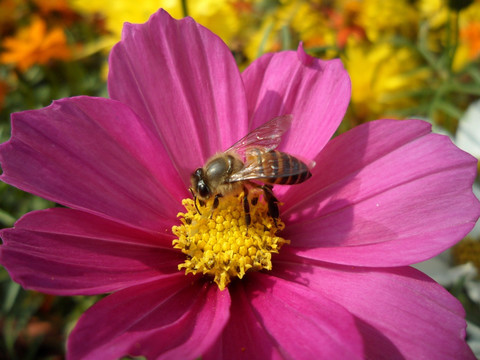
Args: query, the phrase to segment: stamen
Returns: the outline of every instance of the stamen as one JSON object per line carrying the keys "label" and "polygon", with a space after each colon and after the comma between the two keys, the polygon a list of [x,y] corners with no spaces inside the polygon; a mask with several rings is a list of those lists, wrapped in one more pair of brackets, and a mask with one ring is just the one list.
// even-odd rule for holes
{"label": "stamen", "polygon": [[187,212],[176,215],[180,218],[181,226],[172,226],[172,232],[178,237],[173,242],[174,248],[179,249],[186,255],[186,261],[178,266],[179,270],[185,269],[185,274],[191,273],[195,274],[200,273],[211,276],[222,291],[234,277],[243,278],[247,271],[272,270],[272,253],[277,253],[282,246],[289,241],[275,235],[278,231],[283,230],[285,225],[280,219],[276,219],[276,223],[268,214],[268,206],[264,201],[258,200],[259,195],[254,190],[252,198],[258,198],[250,203],[250,214],[251,222],[247,230],[243,202],[244,194],[221,197],[217,208],[212,210],[212,204],[206,204],[204,209],[197,211],[194,201],[186,198],[182,202]]}

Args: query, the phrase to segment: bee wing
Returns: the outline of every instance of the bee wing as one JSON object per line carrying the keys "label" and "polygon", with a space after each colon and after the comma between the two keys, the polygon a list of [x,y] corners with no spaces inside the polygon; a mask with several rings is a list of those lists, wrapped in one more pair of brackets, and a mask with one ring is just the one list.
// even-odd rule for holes
{"label": "bee wing", "polygon": [[282,115],[274,118],[250,132],[244,137],[238,141],[225,152],[234,152],[242,156],[245,156],[249,148],[258,148],[266,152],[275,149],[280,144],[282,135],[288,130],[292,122],[292,115]]}
{"label": "bee wing", "polygon": [[[285,167],[280,168],[278,161],[275,157],[266,156],[262,160],[260,164],[255,157],[258,156],[258,149],[252,149],[247,152],[247,157],[249,160],[241,170],[229,176],[228,182],[233,182],[246,180],[265,179],[270,179],[293,176],[305,172],[305,168],[300,166],[287,168]],[[295,155],[294,158],[305,164],[309,171],[316,165],[315,161],[306,159]]]}

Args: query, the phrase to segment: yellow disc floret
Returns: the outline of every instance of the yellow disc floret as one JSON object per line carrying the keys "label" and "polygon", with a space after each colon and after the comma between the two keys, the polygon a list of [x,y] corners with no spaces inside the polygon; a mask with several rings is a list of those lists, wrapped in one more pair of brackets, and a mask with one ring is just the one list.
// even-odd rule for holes
{"label": "yellow disc floret", "polygon": [[214,210],[209,206],[202,209],[201,214],[197,211],[193,199],[184,199],[182,203],[187,211],[178,215],[182,223],[180,226],[173,226],[172,231],[177,237],[173,242],[173,246],[187,255],[185,262],[178,266],[179,270],[184,268],[186,273],[211,275],[222,291],[233,277],[243,278],[247,271],[272,270],[271,253],[278,253],[281,246],[289,241],[275,235],[277,231],[284,229],[284,223],[279,219],[273,220],[268,214],[268,206],[262,201],[252,201],[250,207],[251,224],[247,227],[243,207],[243,192],[242,194],[222,197],[218,208]]}

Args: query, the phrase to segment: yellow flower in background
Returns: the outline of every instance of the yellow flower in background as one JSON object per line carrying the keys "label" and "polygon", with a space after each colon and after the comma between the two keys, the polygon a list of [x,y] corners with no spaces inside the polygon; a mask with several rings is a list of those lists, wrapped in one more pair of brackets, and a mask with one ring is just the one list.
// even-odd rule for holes
{"label": "yellow flower in background", "polygon": [[[182,18],[184,16],[180,0],[143,0],[139,1],[123,0],[110,1],[102,0],[70,0],[73,8],[81,12],[89,14],[98,13],[102,15],[105,19],[107,29],[118,42],[124,22],[137,23],[144,23],[149,19],[150,15],[160,8],[165,8],[174,18]],[[253,0],[206,0],[204,1],[187,1],[189,15],[193,17],[196,21],[207,27],[221,37],[225,41],[229,43],[234,40],[234,35],[238,33],[242,26],[242,16],[249,14],[251,12]]]}
{"label": "yellow flower in background", "polygon": [[3,50],[0,56],[0,63],[9,64],[14,64],[19,70],[24,71],[36,64],[47,64],[51,59],[65,60],[69,59],[71,55],[63,29],[57,27],[47,32],[47,26],[44,20],[38,17],[34,17],[31,23],[28,27],[20,28],[15,36],[5,38],[1,44]]}
{"label": "yellow flower in background", "polygon": [[292,28],[298,35],[299,39],[303,41],[306,48],[316,47],[335,46],[335,35],[328,25],[325,13],[318,2],[311,2],[293,3],[296,7],[295,11],[289,11],[289,9],[285,9],[286,15],[290,13],[291,14],[290,19],[286,16],[283,17],[290,23]]}
{"label": "yellow flower in background", "polygon": [[[324,7],[319,0],[313,1],[306,1],[286,0],[270,11],[261,17],[261,23],[257,30],[253,31],[246,45],[245,54],[250,62],[267,52],[273,52],[288,49],[296,49],[301,40],[304,44],[305,48],[334,48],[336,44],[336,32],[330,25],[329,15]],[[322,55],[322,57],[333,57],[337,55],[337,51],[331,50]]]}
{"label": "yellow flower in background", "polygon": [[173,0],[143,0],[139,1],[123,0],[114,1],[98,0],[70,0],[72,8],[80,12],[88,14],[93,14],[97,13],[101,15],[105,18],[105,28],[112,33],[116,40],[120,39],[121,32],[124,22],[137,23],[143,23],[147,21],[149,17],[154,11],[163,6],[170,9],[173,16],[182,16],[180,2]]}
{"label": "yellow flower in background", "polygon": [[420,14],[421,19],[428,22],[430,29],[437,29],[443,26],[447,23],[449,14],[449,9],[446,0],[420,0],[418,7]]}
{"label": "yellow flower in background", "polygon": [[282,44],[280,36],[278,36],[280,32],[281,26],[274,14],[267,14],[259,26],[258,30],[254,31],[244,49],[245,55],[250,62],[267,52],[278,51],[282,49]]}
{"label": "yellow flower in background", "polygon": [[321,58],[330,58],[338,56],[338,50],[343,48],[350,37],[360,40],[365,39],[365,33],[358,21],[358,17],[361,10],[361,0],[346,0],[328,4],[321,0],[306,1],[284,0],[274,11],[270,11],[268,15],[263,17],[261,28],[251,37],[246,50],[247,57],[252,60],[266,52],[276,51],[284,49],[293,49],[297,47],[299,41],[303,42],[306,49],[325,49],[321,54]]}
{"label": "yellow flower in background", "polygon": [[[110,49],[114,44],[120,40],[123,24],[127,22],[139,24],[147,21],[152,13],[162,8],[169,12],[173,17],[179,19],[185,17],[180,0],[143,0],[139,1],[125,0],[108,1],[104,0],[69,0],[73,9],[83,14],[100,15],[104,21],[104,25],[110,35],[78,48],[76,54],[77,58],[87,57],[97,52]],[[254,0],[203,0],[201,1],[187,1],[188,14],[201,24],[205,26],[221,37],[233,51],[243,52],[245,40],[251,35],[247,28],[253,23],[253,14]],[[108,74],[108,64],[105,63],[103,74]]]}
{"label": "yellow flower in background", "polygon": [[420,69],[414,53],[406,47],[401,48],[395,47],[385,42],[368,45],[351,43],[347,46],[345,55],[342,59],[351,78],[352,86],[351,115],[355,123],[360,123],[382,117],[396,117],[396,112],[416,105],[416,100],[405,94],[424,87],[429,75],[428,71]]}
{"label": "yellow flower in background", "polygon": [[[428,42],[430,50],[438,52],[444,51],[446,46],[451,42],[450,46],[456,46],[456,52],[453,64],[453,68],[456,72],[461,69],[468,63],[476,58],[479,52],[480,35],[479,31],[480,21],[480,1],[477,1],[457,13],[449,8],[445,0],[421,0],[418,7],[422,21],[428,24],[429,36]],[[457,25],[459,38],[455,39],[456,31]]]}
{"label": "yellow flower in background", "polygon": [[[274,52],[294,46],[285,42],[293,42],[292,35],[292,24],[293,20],[298,13],[303,13],[303,9],[308,6],[304,2],[296,1],[287,1],[281,6],[277,5],[261,17],[261,21],[258,25],[256,30],[253,29],[248,41],[245,45],[245,54],[249,62],[257,58],[267,52]],[[309,12],[304,20],[305,24],[316,23],[316,18],[312,21],[313,12]],[[298,39],[296,39],[298,44]]]}
{"label": "yellow flower in background", "polygon": [[249,21],[253,20],[251,16],[253,13],[253,0],[205,0],[203,1],[188,1],[188,7],[189,13],[196,21],[205,26],[218,35],[226,42],[230,44],[235,41],[239,33],[246,31],[246,27],[250,26]]}
{"label": "yellow flower in background", "polygon": [[360,22],[366,32],[368,39],[373,42],[377,42],[386,35],[402,35],[406,37],[411,37],[415,35],[417,30],[418,16],[416,9],[412,6],[408,0],[387,1],[379,0],[364,0],[362,3],[362,10],[360,16]]}
{"label": "yellow flower in background", "polygon": [[101,14],[105,17],[107,29],[118,36],[121,34],[121,28],[124,22],[130,22],[134,23],[146,21],[151,13],[151,9],[160,7],[159,6],[161,2],[173,3],[176,1],[170,0],[163,1],[157,0],[127,1],[120,1],[70,0],[72,8],[82,13],[91,14],[97,13]]}

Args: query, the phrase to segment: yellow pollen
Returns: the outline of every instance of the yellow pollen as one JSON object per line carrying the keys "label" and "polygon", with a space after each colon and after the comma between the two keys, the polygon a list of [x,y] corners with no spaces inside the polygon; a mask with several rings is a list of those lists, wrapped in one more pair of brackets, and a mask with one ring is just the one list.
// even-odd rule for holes
{"label": "yellow pollen", "polygon": [[[220,198],[220,205],[213,211],[210,204],[200,210],[202,214],[197,213],[193,199],[184,199],[182,203],[187,212],[176,215],[180,218],[181,225],[172,227],[172,233],[178,237],[173,242],[174,248],[179,249],[187,256],[184,263],[178,265],[178,270],[185,269],[185,274],[191,273],[195,274],[199,273],[212,276],[221,290],[225,289],[233,277],[243,278],[247,271],[272,270],[272,253],[278,253],[280,248],[289,241],[275,235],[277,231],[283,230],[285,226],[281,219],[276,219],[276,226],[273,220],[268,214],[268,205],[262,200],[250,205],[251,223],[247,229],[243,207],[243,192],[239,195],[231,195]],[[257,196],[256,191],[251,192]]]}

